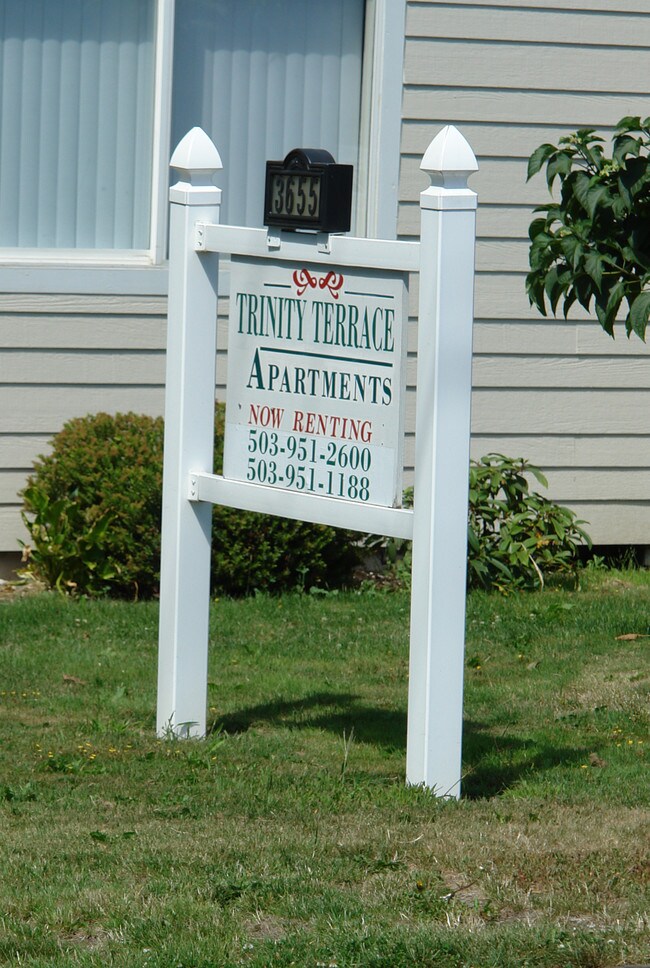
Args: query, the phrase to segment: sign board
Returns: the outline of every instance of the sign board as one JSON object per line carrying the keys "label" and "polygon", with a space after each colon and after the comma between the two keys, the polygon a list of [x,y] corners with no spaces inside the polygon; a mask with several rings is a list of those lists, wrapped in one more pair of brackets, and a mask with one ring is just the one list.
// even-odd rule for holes
{"label": "sign board", "polygon": [[224,478],[394,508],[401,503],[407,300],[406,275],[401,273],[232,257],[224,457]]}

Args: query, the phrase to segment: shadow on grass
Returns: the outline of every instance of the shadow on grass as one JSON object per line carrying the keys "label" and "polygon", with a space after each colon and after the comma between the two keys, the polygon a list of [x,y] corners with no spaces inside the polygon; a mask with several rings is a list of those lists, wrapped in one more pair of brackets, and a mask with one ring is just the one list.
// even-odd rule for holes
{"label": "shadow on grass", "polygon": [[517,737],[496,731],[491,725],[472,721],[465,721],[463,739],[463,768],[465,774],[462,785],[463,795],[470,800],[496,796],[515,786],[524,778],[563,766],[576,765],[583,762],[588,755],[586,748],[567,748],[538,737],[523,734]]}
{"label": "shadow on grass", "polygon": [[370,743],[386,749],[406,749],[406,715],[401,711],[379,709],[360,704],[358,695],[350,693],[317,692],[297,700],[278,700],[260,704],[235,711],[214,721],[213,730],[221,729],[230,734],[242,733],[256,725],[279,725],[291,728],[305,728],[325,730],[341,735],[345,731],[348,735],[353,727],[357,741]]}
{"label": "shadow on grass", "polygon": [[[276,700],[236,710],[214,722],[212,731],[222,730],[230,734],[243,733],[257,725],[285,726],[289,728],[326,730],[340,736],[354,729],[356,739],[388,750],[405,751],[407,720],[404,711],[380,709],[361,704],[358,696],[352,693],[317,692],[295,700]],[[498,732],[489,724],[468,720],[464,723],[463,746],[463,796],[470,799],[493,797],[515,786],[525,777],[559,767],[581,763],[588,755],[586,748],[568,749],[541,738],[523,734],[519,736]]]}

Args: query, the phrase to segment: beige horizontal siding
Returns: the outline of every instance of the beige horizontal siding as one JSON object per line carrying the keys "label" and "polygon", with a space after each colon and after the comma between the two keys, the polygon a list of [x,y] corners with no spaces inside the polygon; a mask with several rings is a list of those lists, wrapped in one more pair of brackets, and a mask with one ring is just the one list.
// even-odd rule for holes
{"label": "beige horizontal siding", "polygon": [[[473,429],[480,434],[596,434],[617,436],[622,433],[643,435],[650,432],[650,391],[621,389],[611,390],[596,389],[587,392],[571,387],[556,389],[521,389],[503,388],[476,388],[473,397]],[[603,440],[602,463],[608,463],[607,441]]]}
{"label": "beige horizontal siding", "polygon": [[617,390],[621,387],[631,389],[650,390],[650,359],[633,357],[613,360],[605,357],[591,358],[577,355],[569,358],[558,356],[507,356],[475,357],[473,369],[474,386],[483,388],[507,386],[542,390],[567,387],[585,389],[599,388]]}
{"label": "beige horizontal siding", "polygon": [[3,362],[10,370],[12,384],[51,385],[63,384],[72,385],[90,384],[115,386],[136,385],[163,385],[165,378],[165,350],[135,352],[130,348],[126,350],[107,349],[100,352],[94,349],[79,349],[72,351],[67,348],[63,350],[4,350]]}
{"label": "beige horizontal siding", "polygon": [[11,313],[29,314],[36,313],[58,316],[75,314],[84,317],[114,316],[163,315],[166,311],[166,298],[159,296],[107,295],[49,294],[45,293],[19,293],[2,292],[0,296],[0,315]]}
{"label": "beige horizontal siding", "polygon": [[164,350],[166,341],[166,319],[160,315],[152,316],[146,315],[140,316],[131,314],[124,317],[117,317],[105,311],[98,311],[96,315],[51,314],[43,315],[10,313],[0,309],[0,349],[55,349],[60,350],[85,348],[89,349],[130,350],[150,349]]}
{"label": "beige horizontal siding", "polygon": [[[419,237],[419,195],[430,183],[420,168],[422,153],[443,124],[454,123],[471,143],[480,165],[469,186],[478,193],[472,419],[472,455],[494,451],[529,459],[547,471],[550,495],[574,508],[590,522],[589,529],[597,543],[650,543],[650,350],[639,339],[627,339],[621,326],[613,342],[581,308],[573,308],[570,320],[542,318],[530,305],[525,290],[529,246],[528,229],[535,206],[550,202],[543,173],[527,182],[527,158],[542,142],[554,143],[578,127],[595,127],[607,137],[624,114],[650,115],[646,65],[650,46],[650,6],[641,0],[462,0],[447,2],[409,0],[407,9],[398,231],[403,238]],[[414,400],[409,393],[407,407],[408,430],[412,430]],[[406,465],[412,467],[414,441],[407,436]],[[417,314],[417,283],[411,295],[410,312]],[[415,332],[409,333],[409,350],[416,349]]]}
{"label": "beige horizontal siding", "polygon": [[537,314],[529,320],[501,320],[477,319],[474,325],[474,354],[513,354],[513,367],[516,363],[515,357],[522,354],[559,355],[577,355],[590,358],[602,357],[613,361],[621,357],[634,357],[650,365],[650,351],[646,344],[634,337],[628,339],[619,324],[618,336],[614,339],[608,336],[591,320],[543,319]]}
{"label": "beige horizontal siding", "polygon": [[0,434],[56,433],[66,421],[74,417],[101,412],[113,413],[131,411],[157,416],[163,412],[164,386],[143,387],[139,386],[74,386],[70,385],[34,386],[0,386]]}
{"label": "beige horizontal siding", "polygon": [[[564,467],[577,468],[584,470],[602,469],[603,451],[602,438],[600,434],[585,435],[578,437],[574,435],[546,434],[542,436],[529,435],[501,435],[473,434],[472,439],[472,456],[477,459],[489,453],[506,453],[513,457],[524,457],[535,451],[537,461],[550,473],[555,469]],[[608,437],[607,450],[611,466],[636,470],[644,466],[645,450],[650,444],[650,433],[646,434]]]}
{"label": "beige horizontal siding", "polygon": [[4,471],[17,468],[21,470],[29,469],[38,455],[45,453],[48,448],[49,436],[29,433],[23,434],[0,435],[0,470]]}
{"label": "beige horizontal siding", "polygon": [[16,499],[19,492],[25,485],[25,474],[19,471],[9,470],[11,471],[0,470],[0,506],[4,506],[16,504]]}
{"label": "beige horizontal siding", "polygon": [[440,8],[449,7],[460,9],[466,6],[474,8],[487,7],[540,9],[558,11],[577,11],[611,17],[629,13],[649,13],[647,4],[647,0],[527,0],[522,4],[521,0],[453,0],[453,2],[432,2],[432,0],[409,0],[409,6],[416,8],[432,9],[437,12]]}
{"label": "beige horizontal siding", "polygon": [[575,90],[568,92],[532,88],[536,81],[531,72],[523,72],[519,81],[528,79],[531,89],[526,91],[523,82],[518,89],[503,89],[499,84],[499,73],[495,72],[490,76],[491,86],[484,88],[465,87],[462,60],[443,80],[405,87],[402,112],[404,120],[422,120],[431,122],[435,132],[435,124],[472,122],[532,124],[586,127],[614,126],[625,114],[647,116],[648,100],[646,92],[606,92],[606,78],[601,79],[605,94],[600,86],[595,92]]}
{"label": "beige horizontal siding", "polygon": [[20,508],[15,502],[7,506],[0,505],[0,542],[2,545],[0,552],[20,552],[19,538],[27,542],[28,534],[21,519]]}
{"label": "beige horizontal siding", "polygon": [[[449,84],[449,79],[455,71],[464,88],[494,88],[494,79],[498,76],[498,87],[503,90],[519,90],[524,77],[534,78],[536,88],[541,90],[575,92],[603,92],[642,96],[646,91],[646,52],[639,48],[602,47],[595,51],[580,44],[512,44],[489,41],[464,41],[416,38],[407,38],[405,49],[405,80],[408,85]],[[621,56],[625,53],[626,69],[621,71]],[[457,74],[462,66],[462,75]]]}
{"label": "beige horizontal siding", "polygon": [[166,334],[166,299],[160,296],[3,293],[0,297],[0,552],[16,550],[18,536],[23,533],[17,497],[37,456],[47,452],[48,439],[69,419],[97,412],[136,411],[156,416],[164,411],[164,353]]}
{"label": "beige horizontal siding", "polygon": [[634,12],[619,13],[615,21],[615,36],[612,37],[612,16],[593,16],[598,6],[592,3],[590,12],[575,10],[570,3],[559,9],[546,4],[546,9],[531,10],[527,3],[528,9],[493,4],[483,7],[449,3],[432,5],[415,3],[408,8],[406,30],[408,37],[428,39],[434,37],[467,41],[478,39],[502,44],[516,42],[523,46],[547,44],[553,46],[578,43],[581,48],[596,44],[600,47],[638,47],[643,34],[650,29],[650,11]]}
{"label": "beige horizontal siding", "polygon": [[566,500],[565,505],[569,504],[576,515],[585,522],[584,528],[596,544],[611,545],[637,545],[646,546],[650,544],[650,529],[647,524],[650,519],[650,501],[632,501],[614,500],[610,497],[605,501],[579,501],[572,498],[570,502]]}
{"label": "beige horizontal siding", "polygon": [[[528,158],[534,148],[545,142],[557,143],[558,139],[572,133],[574,129],[572,125],[511,123],[501,122],[476,122],[465,121],[460,123],[463,135],[470,143],[478,159],[489,157]],[[402,130],[401,147],[403,155],[413,155],[420,158],[424,153],[435,133],[430,119],[424,120],[405,119]],[[613,126],[606,127],[601,124],[598,129],[608,136],[613,130]]]}

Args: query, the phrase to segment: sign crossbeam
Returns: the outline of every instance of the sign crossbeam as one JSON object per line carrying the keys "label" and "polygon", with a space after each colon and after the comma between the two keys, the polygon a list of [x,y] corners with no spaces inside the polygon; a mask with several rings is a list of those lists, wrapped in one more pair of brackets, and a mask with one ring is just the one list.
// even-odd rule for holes
{"label": "sign crossbeam", "polygon": [[195,247],[198,252],[211,252],[299,262],[304,261],[315,263],[410,272],[417,272],[420,266],[419,259],[420,244],[416,242],[364,239],[345,236],[273,231],[199,222],[195,230]]}
{"label": "sign crossbeam", "polygon": [[411,540],[413,534],[413,513],[410,509],[380,507],[375,505],[364,505],[334,498],[291,491],[291,506],[287,503],[284,493],[277,488],[227,479],[221,476],[197,472],[189,474],[189,500],[222,505],[242,510],[274,514],[282,517],[346,528],[351,530]]}

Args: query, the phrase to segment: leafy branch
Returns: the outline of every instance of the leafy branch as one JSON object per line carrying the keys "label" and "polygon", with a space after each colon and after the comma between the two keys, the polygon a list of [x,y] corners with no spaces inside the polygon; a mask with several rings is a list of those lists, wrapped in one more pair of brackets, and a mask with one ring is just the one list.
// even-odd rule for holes
{"label": "leafy branch", "polygon": [[575,301],[589,312],[593,304],[598,321],[606,332],[614,337],[614,325],[622,304],[626,304],[625,326],[628,337],[634,332],[644,340],[650,310],[650,118],[623,117],[613,132],[611,157],[604,156],[603,139],[595,135],[595,129],[581,129],[559,140],[558,146],[544,143],[534,151],[528,162],[528,181],[545,167],[547,186],[551,194],[556,180],[560,182],[560,200],[534,209],[544,215],[534,219],[529,228],[530,245],[529,256],[530,271],[525,279],[529,301],[546,317],[548,307],[555,316],[560,300],[565,318]]}

